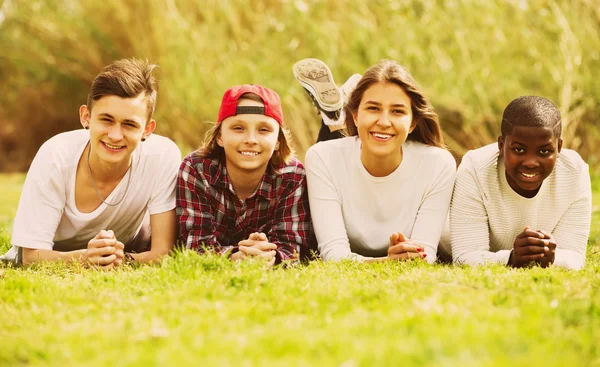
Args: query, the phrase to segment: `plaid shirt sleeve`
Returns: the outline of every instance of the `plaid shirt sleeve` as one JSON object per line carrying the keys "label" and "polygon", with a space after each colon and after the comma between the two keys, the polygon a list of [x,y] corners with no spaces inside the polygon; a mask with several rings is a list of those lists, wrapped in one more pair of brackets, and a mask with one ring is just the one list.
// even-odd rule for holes
{"label": "plaid shirt sleeve", "polygon": [[285,178],[282,183],[286,186],[277,202],[277,207],[275,211],[275,220],[267,235],[270,241],[278,246],[277,253],[277,262],[289,260],[297,260],[302,249],[303,253],[308,248],[308,244],[310,232],[310,215],[306,185],[306,178],[303,166],[298,161],[298,166],[295,166],[295,171],[291,173],[284,173]]}
{"label": "plaid shirt sleeve", "polygon": [[193,249],[203,254],[207,250],[222,254],[230,250],[237,251],[237,246],[222,246],[218,241],[216,235],[216,224],[214,218],[212,206],[210,204],[210,187],[208,182],[198,170],[203,168],[202,161],[194,162],[194,152],[185,158],[182,163],[178,172],[176,196],[177,208],[177,220],[179,228],[179,240],[184,243],[188,249]]}

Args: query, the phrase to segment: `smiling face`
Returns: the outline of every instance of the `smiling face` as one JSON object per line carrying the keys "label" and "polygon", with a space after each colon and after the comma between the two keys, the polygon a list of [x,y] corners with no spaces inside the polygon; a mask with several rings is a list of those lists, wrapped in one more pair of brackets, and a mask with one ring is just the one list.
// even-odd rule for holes
{"label": "smiling face", "polygon": [[[278,149],[279,124],[272,118],[264,115],[256,114],[239,114],[241,115],[232,116],[222,121],[220,135],[217,139],[217,144],[224,149],[226,165],[228,171],[244,174],[254,174],[259,173],[262,175],[266,170],[275,150]],[[248,99],[240,99],[238,106],[249,106],[264,107],[263,103]]]}
{"label": "smiling face", "polygon": [[147,121],[147,104],[145,95],[141,94],[134,98],[123,98],[112,95],[105,96],[94,102],[91,114],[87,106],[80,107],[80,117],[83,126],[90,128],[91,158],[109,164],[129,164],[130,157],[143,137],[149,136],[154,129],[156,124],[154,120]]}
{"label": "smiling face", "polygon": [[498,137],[498,144],[500,155],[504,161],[507,181],[515,192],[524,197],[530,198],[536,195],[544,180],[551,174],[562,146],[562,140],[556,136],[551,128],[545,127],[513,126],[509,134]]}
{"label": "smiling face", "polygon": [[366,168],[370,171],[369,166],[388,163],[398,166],[402,159],[401,145],[406,141],[408,135],[414,128],[410,97],[397,84],[378,82],[366,89],[356,112],[353,116],[362,145],[361,158]]}

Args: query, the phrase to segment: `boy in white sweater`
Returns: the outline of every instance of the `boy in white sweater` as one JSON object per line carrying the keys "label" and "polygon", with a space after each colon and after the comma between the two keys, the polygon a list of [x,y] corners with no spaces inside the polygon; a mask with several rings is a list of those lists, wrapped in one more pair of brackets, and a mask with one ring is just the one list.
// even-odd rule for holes
{"label": "boy in white sweater", "polygon": [[514,267],[537,265],[544,267],[554,265],[570,269],[580,269],[584,265],[591,218],[591,190],[588,166],[574,150],[562,149],[560,112],[552,102],[545,98],[533,96],[523,96],[512,101],[504,111],[499,142],[468,152],[464,157],[458,171],[450,209],[450,231],[452,256],[455,263],[477,265],[489,262],[505,264]]}

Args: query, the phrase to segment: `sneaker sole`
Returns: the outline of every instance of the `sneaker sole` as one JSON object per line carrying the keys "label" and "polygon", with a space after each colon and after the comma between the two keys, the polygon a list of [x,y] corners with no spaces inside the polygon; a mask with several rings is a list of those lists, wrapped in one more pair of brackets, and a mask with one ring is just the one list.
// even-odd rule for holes
{"label": "sneaker sole", "polygon": [[340,110],[343,106],[343,99],[340,90],[335,83],[331,72],[327,65],[318,59],[307,58],[300,61],[293,65],[293,72],[295,77],[299,82],[307,91],[316,107],[325,112],[332,112]]}

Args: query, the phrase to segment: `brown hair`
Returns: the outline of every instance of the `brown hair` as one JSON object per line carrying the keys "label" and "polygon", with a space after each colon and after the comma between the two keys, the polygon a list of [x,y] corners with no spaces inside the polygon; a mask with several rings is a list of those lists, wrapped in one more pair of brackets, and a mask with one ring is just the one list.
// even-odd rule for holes
{"label": "brown hair", "polygon": [[147,121],[151,120],[155,107],[158,87],[158,83],[152,73],[156,65],[140,60],[134,58],[118,60],[104,68],[101,73],[97,75],[92,84],[87,101],[87,106],[91,113],[94,102],[105,96],[117,96],[123,98],[134,98],[144,93],[147,105]]}
{"label": "brown hair", "polygon": [[[269,169],[273,172],[277,172],[279,168],[289,163],[294,158],[295,154],[294,150],[290,144],[291,138],[289,130],[278,124],[279,128],[278,140],[279,144],[279,149],[274,152],[269,162]],[[224,149],[218,145],[217,140],[220,136],[222,123],[215,124],[206,132],[202,146],[197,151],[201,158],[206,158],[217,159],[223,161],[225,157]],[[252,93],[244,93],[238,100],[247,99],[259,102],[263,102],[259,95]]]}
{"label": "brown hair", "polygon": [[366,71],[351,94],[346,107],[345,127],[347,136],[358,136],[358,131],[353,116],[357,113],[360,103],[366,90],[376,83],[392,83],[399,86],[410,98],[413,117],[414,130],[408,135],[407,140],[417,141],[425,144],[446,149],[440,127],[438,116],[428,99],[424,96],[413,77],[409,72],[396,62],[391,60],[381,60]]}

